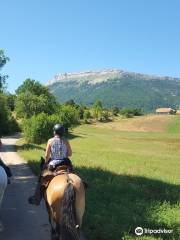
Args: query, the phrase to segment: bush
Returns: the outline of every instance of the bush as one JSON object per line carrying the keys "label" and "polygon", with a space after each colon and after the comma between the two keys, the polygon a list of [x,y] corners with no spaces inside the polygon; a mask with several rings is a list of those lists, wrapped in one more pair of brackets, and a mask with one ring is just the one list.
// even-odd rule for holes
{"label": "bush", "polygon": [[61,105],[59,109],[57,114],[54,114],[58,117],[55,119],[59,120],[56,122],[60,122],[64,124],[63,125],[67,128],[73,127],[77,125],[79,122],[79,110],[72,106],[68,105]]}
{"label": "bush", "polygon": [[72,127],[78,124],[79,120],[79,115],[78,110],[71,106],[61,106],[57,113],[52,115],[50,115],[43,113],[36,115],[35,115],[29,119],[25,119],[23,122],[23,130],[25,137],[28,142],[35,143],[39,144],[45,142],[48,138],[52,137],[53,127],[56,123],[60,123],[64,125],[67,129],[68,128]]}
{"label": "bush", "polygon": [[102,102],[100,101],[96,101],[93,105],[93,109],[92,107],[93,112],[93,116],[96,120],[101,119],[103,109]]}
{"label": "bush", "polygon": [[89,121],[87,121],[91,118],[91,114],[90,111],[86,110],[85,109],[83,116],[83,118],[85,123],[89,123]]}
{"label": "bush", "polygon": [[39,144],[46,141],[52,134],[52,125],[51,125],[47,114],[43,113],[37,115],[35,115],[29,119],[25,119],[23,122],[23,129],[24,135],[27,141],[30,142]]}
{"label": "bush", "polygon": [[138,108],[134,109],[125,108],[121,110],[120,113],[122,115],[128,118],[135,116],[139,116],[143,115],[142,110]]}
{"label": "bush", "polygon": [[80,119],[83,119],[84,117],[84,111],[85,111],[83,107],[79,107],[78,109],[79,111],[79,115]]}
{"label": "bush", "polygon": [[120,111],[121,110],[117,107],[113,107],[112,110],[113,117],[114,116],[118,116],[118,115]]}
{"label": "bush", "polygon": [[102,110],[100,121],[104,121],[105,122],[110,120],[110,112],[109,114],[108,110],[104,110],[103,112]]}

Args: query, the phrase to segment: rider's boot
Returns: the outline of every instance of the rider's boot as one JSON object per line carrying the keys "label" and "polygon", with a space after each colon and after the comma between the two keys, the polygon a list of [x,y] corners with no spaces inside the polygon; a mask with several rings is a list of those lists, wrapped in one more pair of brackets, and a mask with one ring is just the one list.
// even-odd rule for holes
{"label": "rider's boot", "polygon": [[37,206],[40,205],[41,199],[42,201],[43,194],[43,190],[41,185],[39,181],[38,182],[35,190],[35,194],[32,196],[28,198],[28,201],[30,204],[37,205]]}

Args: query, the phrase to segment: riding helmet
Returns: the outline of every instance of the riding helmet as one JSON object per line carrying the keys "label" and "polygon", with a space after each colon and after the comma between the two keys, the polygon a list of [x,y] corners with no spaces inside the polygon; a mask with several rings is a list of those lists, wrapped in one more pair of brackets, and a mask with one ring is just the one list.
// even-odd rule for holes
{"label": "riding helmet", "polygon": [[61,136],[63,136],[65,132],[65,127],[61,124],[55,124],[54,128],[53,129],[56,135],[57,134]]}

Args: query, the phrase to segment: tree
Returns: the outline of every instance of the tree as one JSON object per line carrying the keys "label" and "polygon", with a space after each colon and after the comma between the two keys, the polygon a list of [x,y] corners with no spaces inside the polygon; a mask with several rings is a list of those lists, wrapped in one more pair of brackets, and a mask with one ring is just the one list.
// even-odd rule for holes
{"label": "tree", "polygon": [[[5,55],[3,50],[0,50],[0,70],[1,70],[3,66],[7,63],[8,60],[9,62],[9,58],[5,56]],[[5,82],[7,78],[8,77],[0,74],[0,91],[2,92],[5,85]]]}
{"label": "tree", "polygon": [[104,110],[103,112],[102,110],[100,121],[104,121],[105,122],[110,121],[110,114],[108,110]]}
{"label": "tree", "polygon": [[14,111],[15,105],[15,103],[16,95],[8,93],[7,96],[7,100],[8,108],[12,111]]}
{"label": "tree", "polygon": [[15,132],[19,130],[18,124],[17,123],[11,113],[9,109],[8,110],[7,97],[5,94],[0,93],[0,137],[5,134],[7,134]]}
{"label": "tree", "polygon": [[87,123],[88,123],[90,118],[91,118],[91,114],[89,110],[85,110],[83,116],[84,122]]}
{"label": "tree", "polygon": [[59,109],[56,114],[58,117],[58,121],[64,124],[65,127],[67,128],[75,126],[79,123],[79,113],[78,109],[74,108],[76,107],[71,106],[61,105]]}
{"label": "tree", "polygon": [[29,78],[25,80],[21,86],[20,85],[16,91],[17,96],[18,95],[22,93],[25,93],[27,91],[31,92],[33,94],[38,96],[41,95],[51,96],[51,93],[50,93],[48,88],[45,86],[44,86],[38,81],[37,81]]}
{"label": "tree", "polygon": [[17,114],[18,117],[23,118],[28,118],[32,116],[43,112],[48,114],[52,114],[56,111],[57,105],[58,105],[54,96],[50,93],[48,88],[47,88],[42,85],[37,81],[29,79],[26,79],[22,85],[16,90],[17,97],[15,103],[15,110]]}
{"label": "tree", "polygon": [[101,118],[102,113],[103,109],[102,102],[100,101],[96,101],[93,106],[93,117],[98,120],[100,118]]}
{"label": "tree", "polygon": [[114,107],[113,106],[112,111],[113,116],[118,116],[118,115],[120,111],[118,107]]}
{"label": "tree", "polygon": [[[8,103],[7,96],[3,93],[5,85],[5,81],[7,77],[0,74],[0,136],[6,134],[11,133],[18,130],[18,126],[10,111],[8,107]],[[2,68],[6,63],[9,59],[9,58],[5,56],[4,52],[1,49],[0,52],[0,71]]]}
{"label": "tree", "polygon": [[5,96],[1,93],[0,94],[0,138],[1,136],[1,135],[6,133],[6,130],[8,126],[7,124],[8,120],[8,113],[9,115],[7,107],[6,100]]}
{"label": "tree", "polygon": [[125,108],[121,110],[120,113],[122,115],[128,118],[135,116],[139,116],[143,115],[142,110],[138,108],[132,109],[134,108]]}
{"label": "tree", "polygon": [[71,99],[67,101],[66,100],[65,105],[75,106],[76,104],[74,100],[73,99]]}
{"label": "tree", "polygon": [[35,115],[28,119],[24,119],[23,124],[23,129],[24,135],[27,141],[30,142],[39,144],[46,141],[51,135],[52,133],[52,125],[49,119],[48,120],[48,115],[44,113],[40,113],[42,114]]}

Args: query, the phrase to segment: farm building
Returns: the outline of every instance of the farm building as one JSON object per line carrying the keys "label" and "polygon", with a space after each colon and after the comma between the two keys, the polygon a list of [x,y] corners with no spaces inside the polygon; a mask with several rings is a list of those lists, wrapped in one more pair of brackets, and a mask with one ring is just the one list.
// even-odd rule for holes
{"label": "farm building", "polygon": [[178,109],[177,111],[176,109],[176,114],[179,115],[180,115],[180,109]]}
{"label": "farm building", "polygon": [[176,112],[174,109],[170,108],[158,108],[157,110],[156,108],[156,113],[159,114],[175,114]]}

